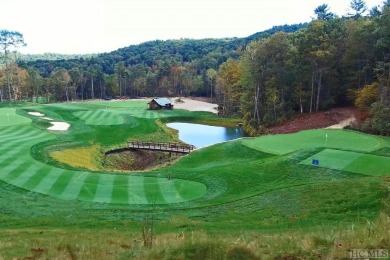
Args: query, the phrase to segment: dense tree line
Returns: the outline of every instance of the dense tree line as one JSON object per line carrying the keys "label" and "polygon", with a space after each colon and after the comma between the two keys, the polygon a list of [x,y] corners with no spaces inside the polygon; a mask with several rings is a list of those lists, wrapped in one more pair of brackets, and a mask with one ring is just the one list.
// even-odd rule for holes
{"label": "dense tree line", "polygon": [[238,60],[229,60],[220,66],[217,75],[217,89],[221,92],[217,101],[224,105],[223,113],[227,116],[233,115],[244,117],[246,131],[254,135],[262,132],[267,126],[281,122],[297,112],[310,112],[324,110],[334,106],[354,105],[371,111],[371,117],[359,128],[366,131],[390,135],[390,23],[390,1],[384,2],[383,7],[372,9],[368,16],[364,1],[354,0],[350,2],[352,13],[340,18],[331,13],[327,5],[322,5],[315,9],[316,18],[306,28],[293,33],[277,33],[267,38],[253,41],[248,45]]}
{"label": "dense tree line", "polygon": [[10,54],[9,49],[13,44],[4,45],[4,37],[0,39],[0,44],[3,48],[5,66],[0,71],[0,100],[8,99],[13,100],[44,96],[48,102],[91,99],[118,96],[136,97],[141,96],[199,96],[210,97],[222,107],[221,114],[225,116],[243,117],[246,132],[254,135],[262,132],[267,126],[279,123],[297,113],[311,112],[327,109],[336,105],[340,106],[354,104],[363,109],[370,109],[373,116],[360,128],[364,130],[382,134],[389,134],[390,124],[390,71],[389,67],[390,43],[390,0],[385,1],[382,7],[376,7],[368,12],[364,0],[351,0],[351,13],[339,18],[331,12],[326,4],[318,6],[314,11],[316,17],[308,24],[277,26],[269,30],[242,38],[191,40],[187,39],[149,42],[124,48],[108,53],[84,57],[45,60],[32,58],[19,60],[20,56]]}
{"label": "dense tree line", "polygon": [[[153,41],[127,47],[108,53],[81,56],[48,54],[40,55],[21,55],[14,51],[12,64],[21,69],[32,73],[28,78],[38,86],[25,88],[19,98],[30,98],[37,95],[45,96],[48,102],[71,100],[81,100],[93,98],[101,98],[118,96],[122,97],[187,95],[213,97],[214,93],[215,75],[220,65],[229,59],[238,59],[247,43],[254,39],[265,37],[281,31],[291,32],[306,27],[307,23],[294,25],[276,26],[263,32],[252,35],[246,38],[209,39],[199,40],[186,39],[162,41]],[[69,79],[69,83],[59,83],[59,74],[70,74],[70,78],[62,75],[63,79]],[[3,89],[4,97],[8,98],[12,96],[11,91]]]}

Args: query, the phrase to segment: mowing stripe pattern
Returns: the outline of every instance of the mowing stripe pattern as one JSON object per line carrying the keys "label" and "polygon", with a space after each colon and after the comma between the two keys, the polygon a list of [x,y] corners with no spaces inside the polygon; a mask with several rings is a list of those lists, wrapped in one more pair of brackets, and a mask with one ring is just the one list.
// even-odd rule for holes
{"label": "mowing stripe pattern", "polygon": [[74,115],[85,121],[86,124],[91,125],[119,125],[123,123],[124,122],[123,118],[119,114],[113,113],[108,110],[98,109],[100,110],[96,110],[82,111],[74,112]]}
{"label": "mowing stripe pattern", "polygon": [[99,177],[99,181],[97,185],[97,188],[96,193],[93,199],[94,202],[109,203],[111,202],[112,192],[114,185],[114,180],[115,176],[113,175],[100,175]]}
{"label": "mowing stripe pattern", "polygon": [[[37,129],[26,123],[31,121],[21,119],[14,110],[0,111],[0,114],[11,113],[8,117],[16,119],[10,125],[0,124],[0,180],[21,188],[65,200],[78,200],[96,203],[135,204],[166,204],[183,202],[201,197],[205,194],[206,188],[204,184],[185,180],[168,180],[164,178],[93,173],[84,171],[77,171],[58,168],[36,161],[30,154],[31,147],[38,143],[54,139],[56,136],[47,131]],[[123,122],[123,117],[117,112],[113,113],[101,110],[76,112],[81,119],[86,118],[95,124],[119,124]],[[192,196],[181,196],[181,193],[192,194]],[[181,187],[180,191],[176,187]],[[112,119],[107,120],[108,116]]]}

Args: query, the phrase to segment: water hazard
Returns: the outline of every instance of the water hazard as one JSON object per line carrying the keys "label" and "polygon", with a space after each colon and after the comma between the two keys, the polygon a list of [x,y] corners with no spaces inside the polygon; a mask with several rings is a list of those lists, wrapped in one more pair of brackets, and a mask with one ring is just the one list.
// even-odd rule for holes
{"label": "water hazard", "polygon": [[207,146],[226,141],[232,140],[243,137],[244,135],[242,128],[231,128],[205,125],[201,124],[185,123],[170,123],[166,125],[171,128],[175,129],[179,131],[179,139],[188,144],[191,144],[199,148]]}

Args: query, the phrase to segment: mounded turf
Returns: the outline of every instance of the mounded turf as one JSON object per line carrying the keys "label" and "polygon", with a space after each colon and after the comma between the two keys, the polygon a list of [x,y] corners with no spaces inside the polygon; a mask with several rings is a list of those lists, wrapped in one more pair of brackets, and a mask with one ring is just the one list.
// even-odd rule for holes
{"label": "mounded turf", "polygon": [[[133,204],[170,204],[183,202],[201,197],[206,191],[206,186],[201,183],[187,180],[140,176],[129,176],[110,174],[102,174],[62,169],[39,162],[33,159],[30,154],[30,148],[38,143],[54,139],[54,135],[46,131],[35,128],[30,125],[31,119],[16,114],[14,109],[6,109],[2,108],[0,113],[10,117],[10,126],[3,122],[0,128],[0,179],[15,186],[25,189],[66,200],[77,200],[104,203]],[[96,121],[101,122],[101,118],[97,117]]]}
{"label": "mounded turf", "polygon": [[346,171],[374,176],[388,175],[390,167],[390,157],[380,156],[369,154],[365,154],[388,146],[388,143],[381,138],[353,131],[328,129],[321,129],[317,130],[309,130],[287,135],[269,135],[256,138],[244,139],[243,144],[253,149],[277,155],[283,155],[295,152],[301,150],[310,150],[320,148],[325,148],[324,150],[307,158],[300,164],[313,165],[313,159],[319,161],[319,167]]}
{"label": "mounded turf", "polygon": [[301,162],[303,164],[312,165],[313,159],[318,160],[319,164],[317,166],[327,168],[341,170],[375,176],[390,175],[390,157],[381,156],[348,151],[335,150],[331,149],[326,149],[314,155],[309,157]]}
{"label": "mounded turf", "polygon": [[[84,147],[122,147],[128,139],[139,140],[172,141],[171,132],[161,126],[161,122],[183,122],[196,121],[218,122],[219,118],[211,114],[180,111],[147,111],[142,103],[100,101],[43,105],[23,104],[15,111],[13,125],[7,125],[0,120],[0,213],[2,236],[1,258],[56,258],[60,252],[65,257],[86,258],[98,258],[102,255],[114,259],[142,258],[140,226],[150,219],[156,234],[151,257],[164,256],[158,252],[168,252],[164,243],[176,243],[182,234],[185,249],[180,249],[176,258],[195,255],[203,260],[205,250],[213,254],[221,239],[238,254],[229,254],[232,258],[248,250],[248,241],[264,251],[259,256],[275,258],[317,258],[335,250],[335,244],[342,245],[342,257],[348,256],[347,245],[381,248],[388,239],[388,227],[386,220],[388,209],[390,177],[388,162],[390,155],[390,139],[367,135],[351,131],[331,130],[305,131],[295,135],[283,135],[243,139],[218,144],[197,150],[171,165],[148,172],[135,172],[130,175],[102,172],[94,173],[60,165],[48,157],[51,151]],[[38,111],[55,120],[69,123],[71,127],[65,132],[47,131],[48,121],[29,115],[28,111]],[[303,164],[310,164],[313,157],[321,161],[319,167]],[[302,249],[302,242],[312,248],[309,255],[306,247]],[[111,126],[104,121],[104,116],[111,117]],[[85,114],[90,111],[94,118],[91,122]],[[204,234],[212,234],[210,239],[204,242]],[[102,116],[98,116],[99,111],[108,111]],[[264,243],[279,247],[263,247]],[[64,239],[68,231],[73,235]],[[94,237],[84,236],[89,231]],[[157,122],[155,118],[168,118]],[[121,249],[126,255],[117,254]],[[352,239],[344,239],[345,233]],[[291,236],[299,238],[291,242]],[[24,115],[25,120],[15,115]],[[53,237],[59,238],[53,244]],[[118,240],[120,233],[124,238]]]}
{"label": "mounded turf", "polygon": [[[205,202],[210,198],[216,203],[242,198],[277,188],[303,185],[299,182],[286,182],[283,176],[273,175],[281,171],[290,171],[271,166],[275,158],[268,154],[282,155],[301,150],[325,147],[325,150],[302,161],[302,164],[311,164],[312,158],[319,159],[321,167],[376,176],[390,174],[384,171],[389,165],[389,158],[366,153],[388,146],[387,142],[380,138],[351,131],[335,130],[312,130],[289,135],[272,135],[255,138],[245,138],[239,141],[219,145],[223,150],[218,150],[214,147],[203,149],[184,158],[172,167],[164,168],[153,173],[130,175],[120,175],[113,173],[96,173],[59,168],[36,160],[31,156],[30,151],[33,146],[46,141],[54,142],[60,135],[64,141],[68,140],[86,145],[90,145],[97,142],[103,145],[122,144],[129,138],[140,136],[158,140],[167,136],[154,122],[156,118],[173,117],[188,117],[192,112],[178,111],[147,111],[145,101],[124,101],[114,102],[97,101],[93,102],[45,105],[24,108],[24,116],[17,115],[15,109],[0,108],[0,115],[7,115],[7,125],[1,120],[0,131],[0,180],[21,188],[65,200],[77,200],[96,203],[137,205],[152,204],[170,204],[186,202],[203,198]],[[36,117],[28,115],[26,111],[38,111],[54,119],[68,122],[71,126],[69,131],[55,133],[49,132],[37,122],[44,121]],[[339,151],[334,149],[342,149],[351,151]],[[175,178],[166,178],[172,174]],[[296,172],[300,171],[298,163]],[[11,120],[8,126],[8,116]],[[241,187],[246,187],[244,193]],[[243,174],[250,176],[243,178]],[[268,177],[272,184],[267,181]]]}
{"label": "mounded turf", "polygon": [[251,148],[265,152],[278,155],[282,155],[304,149],[312,149],[320,147],[331,148],[364,152],[368,152],[379,149],[386,145],[382,139],[372,136],[352,131],[324,129],[317,130],[307,130],[292,134],[282,135],[268,135],[257,138],[244,139],[243,144]]}

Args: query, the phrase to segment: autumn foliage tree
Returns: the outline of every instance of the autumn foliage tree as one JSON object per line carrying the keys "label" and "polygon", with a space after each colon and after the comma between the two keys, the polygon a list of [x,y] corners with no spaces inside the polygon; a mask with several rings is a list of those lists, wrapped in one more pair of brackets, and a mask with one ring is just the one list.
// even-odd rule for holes
{"label": "autumn foliage tree", "polygon": [[[222,116],[241,117],[247,131],[254,135],[261,133],[269,126],[280,123],[297,113],[307,113],[326,110],[334,106],[356,105],[360,108],[370,109],[375,129],[386,129],[377,122],[386,122],[384,111],[390,106],[390,0],[368,12],[364,0],[350,0],[350,13],[341,18],[332,13],[328,5],[324,4],[313,10],[313,20],[309,23],[300,25],[275,27],[269,30],[243,38],[193,40],[187,39],[149,42],[124,48],[108,53],[76,59],[38,60],[27,62],[10,60],[9,49],[24,44],[20,33],[1,31],[0,46],[5,53],[6,68],[0,68],[0,100],[9,99],[30,98],[39,95],[46,95],[48,101],[58,101],[113,96],[137,97],[142,96],[195,96],[210,97],[224,109],[219,112]],[[26,79],[22,76],[24,72],[17,67],[27,70]],[[348,99],[348,93],[354,93],[354,99]],[[65,80],[66,70],[71,80]]]}
{"label": "autumn foliage tree", "polygon": [[231,59],[230,59],[220,66],[217,76],[217,98],[218,102],[223,108],[221,114],[225,116],[237,116],[237,111],[239,111],[241,94],[242,94],[242,88],[240,80],[242,71],[239,62]]}
{"label": "autumn foliage tree", "polygon": [[[16,49],[21,46],[25,46],[26,45],[24,41],[23,36],[21,33],[16,31],[0,30],[0,46],[3,52],[4,52],[4,56],[6,73],[6,77],[8,92],[9,100],[13,99],[12,98],[11,87],[12,82],[11,75],[11,69],[9,66],[9,51],[12,49]],[[14,92],[14,97],[18,97],[17,96]],[[0,90],[2,93],[3,91],[4,90]]]}
{"label": "autumn foliage tree", "polygon": [[367,85],[360,89],[353,91],[353,95],[355,99],[354,102],[355,106],[363,110],[367,110],[371,108],[371,105],[377,101],[378,101],[379,85],[377,82],[372,83],[374,84]]}

